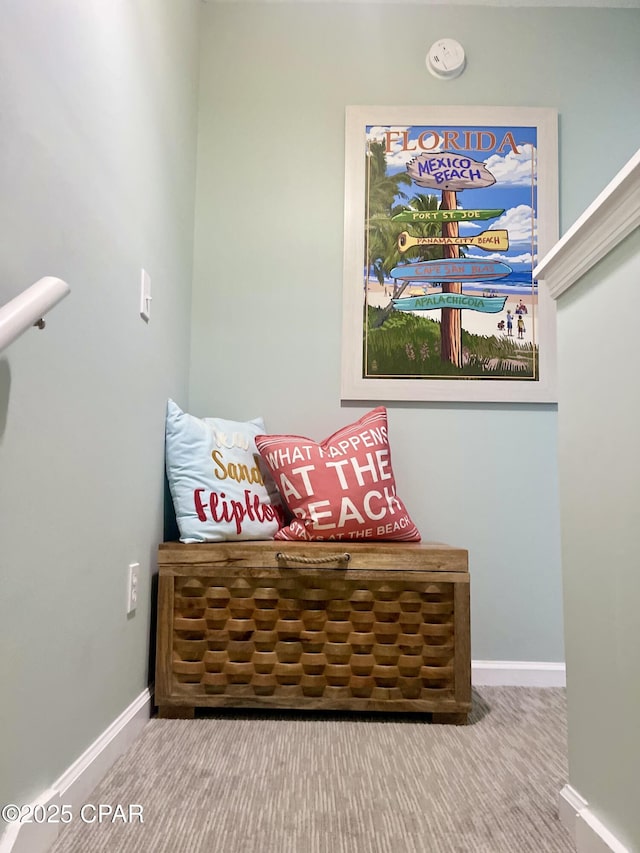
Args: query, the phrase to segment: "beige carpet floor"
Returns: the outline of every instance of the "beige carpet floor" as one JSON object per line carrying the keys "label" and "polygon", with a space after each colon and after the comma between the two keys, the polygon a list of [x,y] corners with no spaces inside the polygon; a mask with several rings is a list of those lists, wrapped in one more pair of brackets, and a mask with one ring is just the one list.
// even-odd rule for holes
{"label": "beige carpet floor", "polygon": [[290,712],[218,712],[193,720],[151,720],[129,751],[119,759],[86,802],[142,806],[144,824],[84,824],[76,818],[61,834],[50,853],[284,853],[564,853],[575,849],[557,817],[557,795],[567,780],[564,690],[558,689],[484,688],[474,690],[474,708],[468,726],[434,725],[421,716],[309,714]]}

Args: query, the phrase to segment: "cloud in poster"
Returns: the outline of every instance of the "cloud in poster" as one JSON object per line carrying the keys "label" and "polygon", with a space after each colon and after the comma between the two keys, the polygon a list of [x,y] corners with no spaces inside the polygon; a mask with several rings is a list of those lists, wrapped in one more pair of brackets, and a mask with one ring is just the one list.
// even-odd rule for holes
{"label": "cloud in poster", "polygon": [[533,239],[535,243],[537,232],[536,223],[532,208],[528,205],[522,204],[506,210],[503,215],[489,223],[485,222],[461,222],[459,232],[463,236],[471,236],[479,232],[502,229],[507,230],[509,234],[509,244],[512,246],[516,244],[531,246],[533,230]]}
{"label": "cloud in poster", "polygon": [[[476,232],[482,232],[490,228],[495,227],[493,223],[490,224],[486,221],[477,222],[469,221],[461,221],[459,224],[459,235],[466,236],[472,235]],[[457,209],[462,209],[459,205]]]}
{"label": "cloud in poster", "polygon": [[518,154],[512,150],[503,155],[496,154],[489,157],[486,161],[486,166],[496,179],[496,182],[504,186],[531,185],[532,177],[535,184],[535,176],[534,172],[536,161],[536,148],[530,144],[520,144]]}
{"label": "cloud in poster", "polygon": [[[371,141],[375,140],[387,144],[387,139],[390,138],[391,151],[386,153],[386,158],[387,166],[394,171],[401,169],[405,169],[408,162],[416,156],[416,150],[403,150],[402,146],[403,142],[402,134],[406,131],[411,130],[411,125],[400,126],[394,125],[392,126],[374,126],[370,128],[367,135],[367,139]],[[438,145],[429,149],[429,153],[442,151],[442,140]],[[387,131],[394,131],[391,137],[386,136]]]}
{"label": "cloud in poster", "polygon": [[526,244],[530,246],[532,242],[532,235],[535,242],[537,232],[535,216],[533,210],[529,205],[522,204],[509,209],[498,219],[490,226],[495,229],[506,229],[509,233],[509,241],[510,245],[517,244]]}
{"label": "cloud in poster", "polygon": [[533,264],[534,259],[531,253],[525,253],[514,256],[510,256],[500,253],[487,253],[479,254],[467,252],[464,256],[479,260],[496,260],[510,265],[515,264],[522,264],[529,265]]}

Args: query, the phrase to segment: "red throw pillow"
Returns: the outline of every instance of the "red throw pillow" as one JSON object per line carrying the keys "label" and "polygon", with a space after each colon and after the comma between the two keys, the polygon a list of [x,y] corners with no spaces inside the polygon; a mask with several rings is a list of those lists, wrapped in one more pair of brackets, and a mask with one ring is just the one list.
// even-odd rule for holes
{"label": "red throw pillow", "polygon": [[307,437],[290,435],[259,435],[255,437],[256,446],[274,478],[284,502],[295,517],[293,521],[275,534],[275,539],[296,540],[387,540],[420,541],[420,534],[401,500],[397,497],[388,439],[387,414],[385,407],[377,407],[352,424],[341,429],[319,444]]}

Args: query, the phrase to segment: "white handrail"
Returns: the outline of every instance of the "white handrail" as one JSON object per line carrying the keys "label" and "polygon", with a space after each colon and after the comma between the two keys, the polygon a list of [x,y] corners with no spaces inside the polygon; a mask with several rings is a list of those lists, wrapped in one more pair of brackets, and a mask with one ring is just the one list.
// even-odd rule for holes
{"label": "white handrail", "polygon": [[71,291],[68,284],[59,278],[48,276],[42,278],[13,299],[0,308],[0,352],[29,328],[35,325],[44,328],[42,317]]}

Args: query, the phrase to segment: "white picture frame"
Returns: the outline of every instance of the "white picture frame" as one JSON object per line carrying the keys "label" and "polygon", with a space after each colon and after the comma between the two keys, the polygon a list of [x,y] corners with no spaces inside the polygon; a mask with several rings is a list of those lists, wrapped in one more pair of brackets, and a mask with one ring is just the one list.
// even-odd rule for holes
{"label": "white picture frame", "polygon": [[556,110],[550,108],[461,106],[350,106],[346,108],[342,365],[342,400],[395,401],[443,401],[556,403],[556,337],[555,304],[544,286],[533,280],[533,269],[558,240],[558,154]]}

